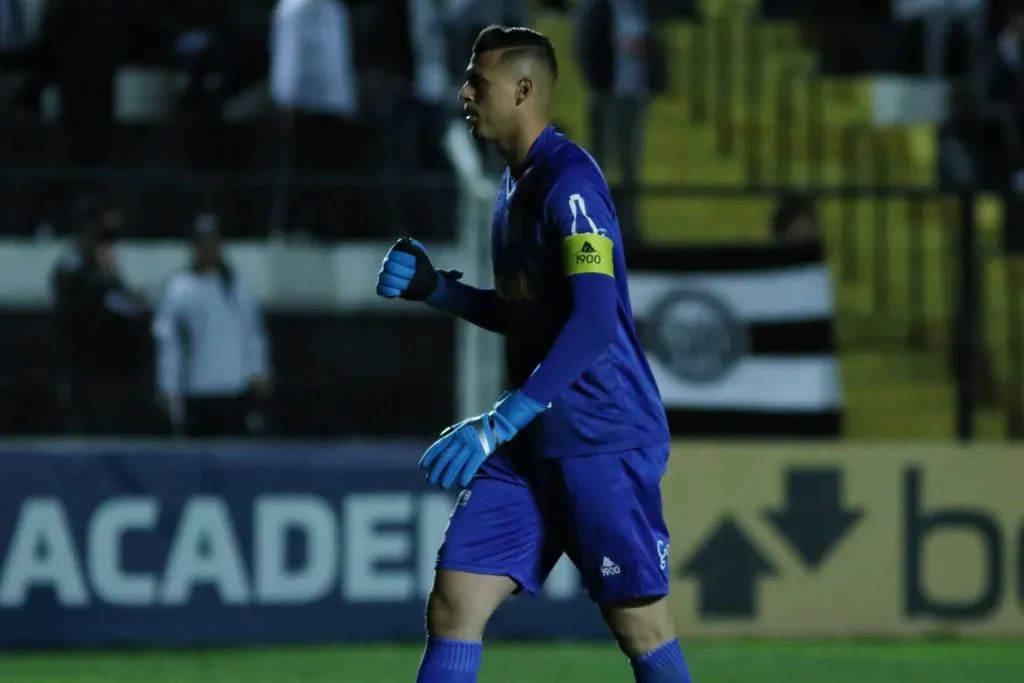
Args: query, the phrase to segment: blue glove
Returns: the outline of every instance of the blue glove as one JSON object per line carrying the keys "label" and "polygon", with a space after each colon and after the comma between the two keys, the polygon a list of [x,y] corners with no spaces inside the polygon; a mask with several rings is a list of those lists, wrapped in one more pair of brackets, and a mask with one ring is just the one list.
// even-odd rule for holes
{"label": "blue glove", "polygon": [[377,294],[385,298],[403,298],[411,300],[423,300],[431,294],[437,286],[438,276],[431,263],[422,244],[416,240],[409,238],[401,238],[388,251],[378,272],[376,290]]}
{"label": "blue glove", "polygon": [[377,276],[376,293],[385,298],[401,298],[414,301],[423,301],[432,305],[443,304],[449,290],[451,281],[462,277],[462,273],[455,271],[439,271],[435,270],[428,257],[424,246],[414,238],[401,238],[387,252]]}
{"label": "blue glove", "polygon": [[466,488],[488,457],[500,446],[509,441],[538,415],[546,410],[549,406],[541,404],[516,391],[506,395],[496,403],[492,411],[463,421],[445,430],[434,444],[428,448],[418,464],[427,474],[427,481],[447,489],[457,481],[461,488]]}

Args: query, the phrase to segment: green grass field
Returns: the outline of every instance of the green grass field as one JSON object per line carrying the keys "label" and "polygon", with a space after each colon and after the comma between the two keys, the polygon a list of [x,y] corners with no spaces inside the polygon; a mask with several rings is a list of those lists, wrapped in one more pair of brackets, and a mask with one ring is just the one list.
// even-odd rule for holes
{"label": "green grass field", "polygon": [[[412,683],[419,656],[418,646],[373,646],[361,647],[307,648],[135,653],[45,654],[0,655],[0,681],[7,683]],[[927,643],[923,644],[840,644],[696,643],[686,648],[695,683],[1020,683],[1024,669],[1024,644]],[[625,660],[611,647],[570,645],[548,646],[493,645],[487,648],[480,683],[627,683],[633,680]]]}

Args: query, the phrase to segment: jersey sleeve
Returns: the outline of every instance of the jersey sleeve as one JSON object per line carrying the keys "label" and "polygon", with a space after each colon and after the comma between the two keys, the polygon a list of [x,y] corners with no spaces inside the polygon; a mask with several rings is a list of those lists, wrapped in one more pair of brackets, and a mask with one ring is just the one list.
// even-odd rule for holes
{"label": "jersey sleeve", "polygon": [[615,241],[618,232],[610,198],[607,189],[596,187],[594,181],[582,178],[578,180],[571,177],[556,184],[548,194],[545,203],[545,220],[549,228],[561,241],[563,274],[569,277],[584,274],[597,274],[614,278],[614,258]]}
{"label": "jersey sleeve", "polygon": [[561,245],[563,274],[569,279],[572,302],[570,313],[547,354],[521,389],[526,396],[542,404],[547,404],[565,393],[614,340],[617,328],[618,294],[615,278],[614,259],[615,237],[618,233],[609,196],[590,183],[578,182],[570,175],[564,183],[555,186],[548,195],[545,205],[545,226],[554,232]]}

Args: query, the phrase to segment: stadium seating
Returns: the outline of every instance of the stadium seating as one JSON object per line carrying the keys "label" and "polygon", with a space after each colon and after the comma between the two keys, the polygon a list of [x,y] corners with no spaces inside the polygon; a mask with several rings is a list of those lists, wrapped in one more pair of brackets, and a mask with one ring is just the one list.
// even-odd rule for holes
{"label": "stadium seating", "polygon": [[[809,190],[847,185],[935,186],[937,165],[936,132],[932,126],[872,126],[872,89],[868,78],[814,76],[815,55],[805,47],[796,24],[758,20],[756,0],[745,3],[704,0],[699,21],[678,20],[662,26],[669,53],[670,89],[652,108],[647,136],[644,182],[650,184],[740,187],[751,183],[751,161],[757,161],[757,181],[766,186],[788,185]],[[933,198],[921,204],[920,228],[912,235],[908,199],[865,196],[851,200],[825,199],[819,205],[837,283],[837,297],[849,436],[880,439],[949,437],[954,421],[954,388],[948,364],[952,278],[955,274],[955,200]],[[679,192],[679,196],[644,196],[641,205],[644,239],[653,243],[764,241],[775,197],[768,194],[723,197]],[[985,276],[990,295],[986,317],[997,377],[1005,362],[1004,273],[1002,259],[986,259]],[[585,85],[574,65],[566,63],[556,116],[573,134],[586,140]],[[539,23],[563,55],[571,53],[572,27],[564,16],[544,16]],[[1002,416],[997,409],[981,412],[978,428],[984,437],[1002,436]],[[990,240],[1000,220],[998,204],[987,200],[979,208],[981,224]],[[910,259],[919,257],[924,277],[920,305],[913,304]],[[856,278],[841,267],[843,252],[864,262]],[[751,65],[760,69],[760,97],[750,98],[752,80]],[[812,121],[822,121],[821,154],[815,154]],[[779,88],[791,88],[788,106],[779,107]],[[732,153],[722,153],[722,131],[732,138]],[[813,113],[812,96],[820,98],[821,114]]]}
{"label": "stadium seating", "polygon": [[[154,123],[124,122],[97,130],[91,137],[103,170],[54,169],[68,138],[47,123],[2,120],[0,130],[0,235],[32,235],[42,221],[49,221],[58,235],[68,230],[61,207],[86,190],[114,196],[127,210],[127,236],[139,238],[179,238],[199,213],[218,213],[225,234],[235,238],[260,238],[266,236],[275,201],[279,198],[280,167],[284,149],[273,120]],[[365,185],[328,189],[322,192],[339,217],[380,215],[380,206],[392,207],[384,219],[340,222],[334,236],[355,238],[406,233],[415,215],[417,233],[426,238],[446,238],[451,235],[456,204],[453,175],[434,144],[413,151],[424,170],[432,174],[434,182],[451,182],[451,187],[403,189],[387,169],[389,127],[362,120],[337,128],[327,141],[333,165],[320,173],[346,174],[359,179]],[[398,193],[405,199],[396,202],[392,197]],[[429,204],[430,210],[422,213],[423,204]]]}

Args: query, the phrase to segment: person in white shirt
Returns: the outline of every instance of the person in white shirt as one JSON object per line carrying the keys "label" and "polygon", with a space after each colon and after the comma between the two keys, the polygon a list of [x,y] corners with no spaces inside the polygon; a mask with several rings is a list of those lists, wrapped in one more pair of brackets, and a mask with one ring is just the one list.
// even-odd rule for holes
{"label": "person in white shirt", "polygon": [[[893,0],[892,9],[894,18],[898,20],[921,20],[923,28],[923,72],[926,77],[941,78],[946,76],[954,27],[960,25],[969,44],[969,58],[975,62],[978,55],[983,53],[987,40],[987,29],[991,0]],[[968,66],[972,74],[976,64]]]}
{"label": "person in white shirt", "polygon": [[266,398],[270,391],[269,349],[261,314],[256,302],[244,288],[222,256],[222,243],[215,217],[207,215],[197,219],[192,239],[194,261],[191,268],[172,276],[153,322],[153,334],[156,342],[158,399],[179,431],[193,437],[237,436],[260,430],[260,420],[252,399]]}
{"label": "person in white shirt", "polygon": [[[285,146],[282,156],[286,172],[337,172],[344,164],[344,129],[358,114],[359,89],[355,65],[350,11],[346,3],[339,0],[278,0],[271,19],[269,93],[280,114],[281,138]],[[301,231],[331,238],[338,225],[339,204],[334,188],[299,188],[293,192],[289,188],[290,182],[281,187],[272,227],[277,232]]]}
{"label": "person in white shirt", "polygon": [[277,105],[283,108],[310,113],[349,117],[355,116],[357,107],[357,83],[353,57],[350,14],[346,4],[340,0],[279,0],[272,17],[270,44],[271,53],[270,94]]}

